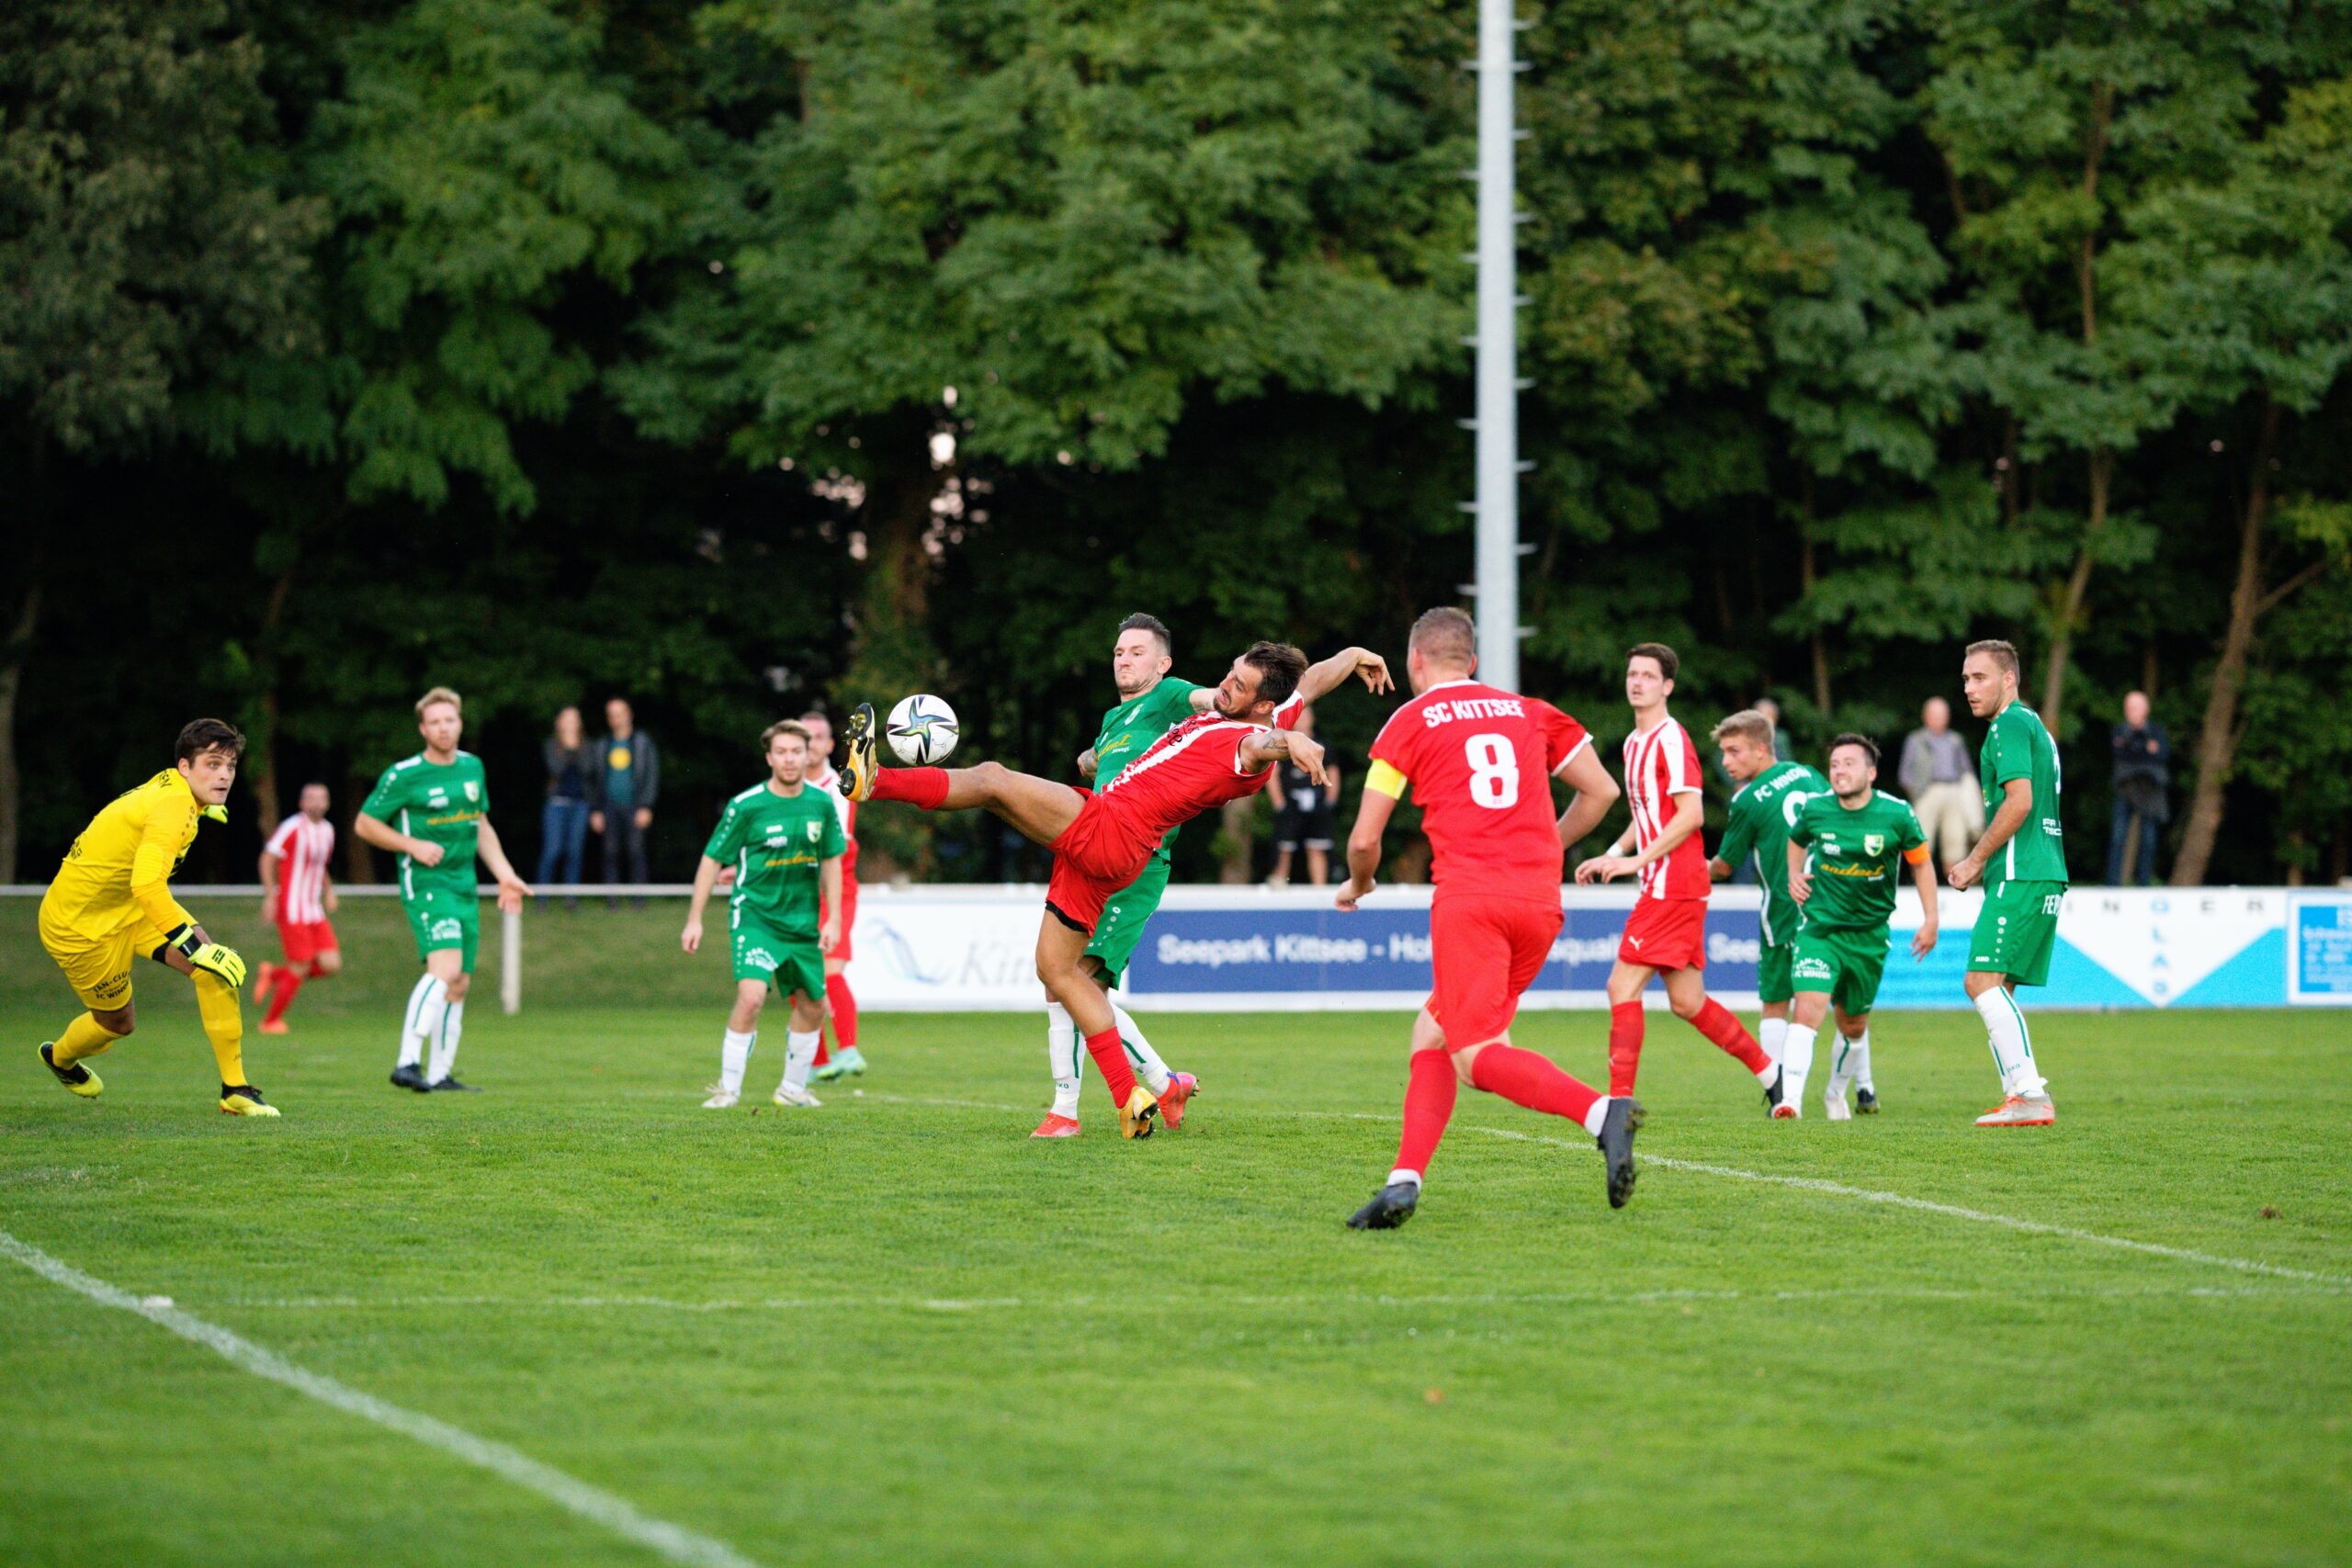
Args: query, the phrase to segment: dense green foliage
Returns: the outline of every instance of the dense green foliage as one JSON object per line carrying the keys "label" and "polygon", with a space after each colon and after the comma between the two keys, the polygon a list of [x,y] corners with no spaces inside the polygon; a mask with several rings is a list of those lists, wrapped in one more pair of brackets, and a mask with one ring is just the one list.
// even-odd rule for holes
{"label": "dense green foliage", "polygon": [[[255,733],[254,812],[198,869],[237,875],[296,773],[353,786],[411,743],[406,703],[430,681],[459,685],[518,848],[533,848],[537,739],[553,704],[629,692],[673,761],[656,860],[682,876],[715,801],[755,768],[748,738],[775,710],[937,689],[960,707],[972,751],[1059,773],[1107,698],[1110,627],[1141,607],[1178,628],[1180,671],[1202,679],[1255,636],[1399,649],[1404,624],[1469,576],[1467,389],[1471,7],[1386,0],[968,0],[606,1],[28,0],[0,19],[0,476],[14,520],[0,705],[23,785],[0,750],[0,861],[36,879],[96,801],[146,766],[186,716],[220,710]],[[2075,870],[2104,861],[2108,727],[2126,689],[2147,686],[2180,751],[2171,862],[2189,879],[2263,881],[2352,871],[2352,728],[2325,698],[2344,684],[2352,608],[2352,5],[2337,0],[1944,4],[1941,0],[1561,0],[1532,10],[1521,77],[1528,686],[1620,734],[1619,655],[1637,637],[1679,646],[1686,720],[1774,694],[1804,750],[1850,727],[1896,740],[1974,636],[2011,636],[2069,759]],[[899,818],[877,847],[916,869],[996,876],[1023,867],[992,829]],[[1350,698],[1326,715],[1326,737],[1360,750],[1379,709]],[[1188,835],[1183,870],[1207,874],[1216,842]]]}

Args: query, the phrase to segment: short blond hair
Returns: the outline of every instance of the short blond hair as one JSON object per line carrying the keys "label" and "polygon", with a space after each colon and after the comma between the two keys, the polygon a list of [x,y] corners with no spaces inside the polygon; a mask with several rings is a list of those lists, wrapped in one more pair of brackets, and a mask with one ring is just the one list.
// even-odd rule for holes
{"label": "short blond hair", "polygon": [[811,732],[798,720],[787,719],[773,723],[762,732],[760,739],[760,752],[763,757],[771,748],[775,739],[780,735],[791,735],[799,737],[806,746],[813,745]]}
{"label": "short blond hair", "polygon": [[1751,708],[1739,711],[1726,716],[1716,725],[1711,733],[1711,739],[1719,744],[1729,735],[1736,735],[1769,749],[1772,746],[1775,727],[1768,716],[1757,709]]}
{"label": "short blond hair", "polygon": [[415,715],[421,719],[427,709],[435,704],[446,703],[457,709],[462,717],[462,700],[457,692],[446,686],[437,685],[430,689],[418,699],[415,705]]}
{"label": "short blond hair", "polygon": [[1999,639],[1984,639],[1969,644],[1963,658],[1982,653],[1988,656],[1998,666],[2005,669],[2009,674],[2021,678],[2021,665],[2018,651],[2011,642]]}

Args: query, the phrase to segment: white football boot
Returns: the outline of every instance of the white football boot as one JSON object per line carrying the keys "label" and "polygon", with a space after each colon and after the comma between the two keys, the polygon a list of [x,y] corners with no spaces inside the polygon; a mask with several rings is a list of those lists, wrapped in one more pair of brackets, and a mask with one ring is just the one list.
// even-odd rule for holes
{"label": "white football boot", "polygon": [[729,1109],[738,1105],[740,1097],[738,1093],[717,1084],[708,1086],[709,1098],[702,1103],[702,1109]]}
{"label": "white football boot", "polygon": [[786,1082],[780,1084],[772,1097],[773,1102],[781,1108],[819,1108],[824,1102],[805,1088]]}

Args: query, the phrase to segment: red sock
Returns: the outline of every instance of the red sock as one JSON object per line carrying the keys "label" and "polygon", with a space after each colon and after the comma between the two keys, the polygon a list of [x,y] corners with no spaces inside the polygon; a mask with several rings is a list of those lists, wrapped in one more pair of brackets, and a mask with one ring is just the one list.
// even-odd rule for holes
{"label": "red sock", "polygon": [[829,1047],[827,1032],[825,1027],[821,1022],[819,1032],[819,1042],[813,1066],[824,1066],[832,1058]]}
{"label": "red sock", "polygon": [[945,799],[949,786],[946,770],[935,767],[903,767],[893,769],[877,769],[875,773],[869,799],[907,802],[926,810],[937,809]]}
{"label": "red sock", "polygon": [[1634,1091],[1643,1038],[1645,1022],[1643,1005],[1638,999],[1611,1006],[1609,1050],[1611,1096],[1629,1097]]}
{"label": "red sock", "polygon": [[1569,1075],[1538,1053],[1497,1043],[1481,1047],[1472,1063],[1473,1084],[1478,1089],[1500,1096],[1526,1108],[1566,1118],[1580,1123],[1600,1097],[1597,1091]]}
{"label": "red sock", "polygon": [[1761,1073],[1770,1066],[1770,1058],[1734,1015],[1719,1002],[1711,998],[1690,1021],[1702,1035],[1748,1067],[1753,1072]]}
{"label": "red sock", "polygon": [[856,1001],[843,972],[827,976],[826,993],[832,1009],[832,1022],[843,1051],[856,1050],[858,1035],[858,1017]]}
{"label": "red sock", "polygon": [[302,972],[290,965],[274,967],[272,978],[272,989],[265,1021],[273,1023],[280,1021],[305,977]]}
{"label": "red sock", "polygon": [[1403,1131],[1395,1168],[1425,1174],[1456,1103],[1459,1084],[1448,1052],[1441,1048],[1416,1051],[1410,1055],[1408,1083],[1404,1102]]}
{"label": "red sock", "polygon": [[1086,1038],[1085,1044],[1089,1054],[1102,1074],[1115,1107],[1124,1108],[1137,1085],[1115,1026],[1102,1032]]}

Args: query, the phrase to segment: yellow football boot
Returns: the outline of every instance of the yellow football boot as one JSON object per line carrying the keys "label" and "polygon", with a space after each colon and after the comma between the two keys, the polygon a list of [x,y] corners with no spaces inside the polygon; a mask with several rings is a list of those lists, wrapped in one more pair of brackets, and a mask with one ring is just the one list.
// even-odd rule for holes
{"label": "yellow football boot", "polygon": [[1151,1134],[1159,1111],[1159,1101],[1139,1083],[1119,1112],[1122,1136],[1132,1139],[1147,1138]]}
{"label": "yellow football boot", "polygon": [[247,1116],[277,1118],[280,1115],[278,1110],[266,1101],[258,1089],[250,1085],[231,1086],[222,1085],[219,1109],[224,1113]]}
{"label": "yellow football boot", "polygon": [[44,1042],[39,1048],[39,1054],[43,1063],[62,1085],[75,1095],[86,1098],[96,1098],[103,1092],[103,1083],[98,1075],[79,1061],[60,1068],[54,1062],[51,1055],[53,1042]]}

